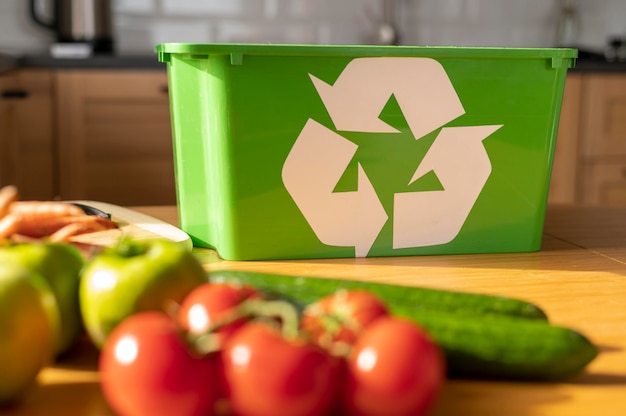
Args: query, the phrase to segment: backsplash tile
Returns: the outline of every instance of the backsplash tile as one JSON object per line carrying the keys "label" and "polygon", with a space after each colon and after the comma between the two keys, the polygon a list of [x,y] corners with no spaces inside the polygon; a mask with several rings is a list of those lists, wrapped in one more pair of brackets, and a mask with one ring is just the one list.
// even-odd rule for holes
{"label": "backsplash tile", "polygon": [[315,31],[312,27],[302,24],[296,24],[292,25],[286,24],[278,27],[269,23],[252,25],[239,21],[223,21],[218,24],[216,36],[217,42],[224,43],[312,43],[315,38]]}
{"label": "backsplash tile", "polygon": [[160,43],[170,42],[173,38],[177,42],[192,43],[197,41],[197,39],[203,39],[203,42],[212,42],[212,32],[210,23],[201,21],[189,22],[183,19],[174,20],[166,19],[159,19],[150,25],[150,32],[151,46]]}
{"label": "backsplash tile", "polygon": [[[379,41],[379,31],[382,21],[383,1],[395,1],[397,9],[396,23],[402,44],[423,45],[546,47],[555,45],[560,0],[274,0],[114,0],[114,34],[117,52],[122,54],[153,53],[154,44],[165,42],[245,42],[346,44],[375,43]],[[626,0],[577,0],[580,10],[579,45],[602,49],[610,35],[626,35]],[[0,5],[0,24],[3,28],[3,34],[0,38],[0,49],[46,50],[54,40],[52,33],[35,25],[28,17],[27,1],[22,0],[1,0]]]}
{"label": "backsplash tile", "polygon": [[137,13],[142,14],[150,14],[155,12],[156,8],[156,0],[116,0],[112,5],[114,13],[119,14],[133,14]]}
{"label": "backsplash tile", "polygon": [[503,0],[445,0],[440,4],[435,0],[423,0],[408,8],[408,13],[403,18],[401,28],[404,42],[425,45],[529,47],[538,47],[553,46],[555,42],[557,11],[557,1],[535,0],[527,0],[523,2],[514,2]]}
{"label": "backsplash tile", "polygon": [[467,3],[471,2],[471,0],[421,0],[416,2],[406,1],[404,6],[407,12],[426,19],[430,19],[442,22],[446,21],[451,22],[462,20],[465,16],[465,11]]}
{"label": "backsplash tile", "polygon": [[499,0],[466,0],[462,2],[464,5],[464,19],[496,24],[501,23],[513,24],[515,25],[530,21],[539,21],[549,17],[557,16],[554,14],[558,8],[558,1],[542,0],[507,1]]}
{"label": "backsplash tile", "polygon": [[224,16],[243,16],[257,10],[261,7],[264,0],[230,0],[226,1],[222,0],[161,0],[162,4],[162,9],[165,14],[173,16],[182,15],[215,17]]}

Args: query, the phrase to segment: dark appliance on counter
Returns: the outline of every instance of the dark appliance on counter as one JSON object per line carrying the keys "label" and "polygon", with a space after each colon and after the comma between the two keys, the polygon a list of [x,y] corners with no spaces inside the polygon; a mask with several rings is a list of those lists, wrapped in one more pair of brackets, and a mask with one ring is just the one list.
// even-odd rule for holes
{"label": "dark appliance on counter", "polygon": [[51,12],[52,16],[41,16],[43,2],[36,0],[30,0],[30,14],[33,21],[37,24],[55,33],[57,44],[51,46],[51,52],[67,50],[71,52],[72,50],[87,53],[113,53],[112,18],[111,0],[47,0],[52,2]]}

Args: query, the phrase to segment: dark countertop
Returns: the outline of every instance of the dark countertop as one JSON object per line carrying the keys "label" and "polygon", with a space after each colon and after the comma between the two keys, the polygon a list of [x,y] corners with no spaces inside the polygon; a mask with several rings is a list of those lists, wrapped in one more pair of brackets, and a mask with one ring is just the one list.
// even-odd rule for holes
{"label": "dark countertop", "polygon": [[569,71],[580,73],[599,73],[626,73],[626,62],[608,62],[603,60],[589,59],[582,59],[578,58],[574,67]]}
{"label": "dark countertop", "polygon": [[[8,71],[17,67],[24,68],[73,69],[113,69],[142,70],[147,69],[166,70],[166,65],[158,61],[157,54],[135,55],[96,55],[86,58],[55,58],[46,54],[26,54],[19,57],[0,53],[0,73]],[[626,62],[609,62],[593,57],[578,57],[574,68],[569,71],[580,73],[586,73],[599,72],[603,73],[620,72],[626,73]]]}
{"label": "dark countertop", "polygon": [[2,74],[10,71],[18,67],[18,59],[15,57],[11,55],[5,54],[0,53],[0,74]]}
{"label": "dark countertop", "polygon": [[23,68],[73,69],[126,69],[130,70],[137,69],[145,69],[166,70],[166,65],[158,61],[156,53],[153,55],[96,55],[86,58],[55,58],[49,55],[44,54],[36,55],[25,55],[19,58],[19,66]]}

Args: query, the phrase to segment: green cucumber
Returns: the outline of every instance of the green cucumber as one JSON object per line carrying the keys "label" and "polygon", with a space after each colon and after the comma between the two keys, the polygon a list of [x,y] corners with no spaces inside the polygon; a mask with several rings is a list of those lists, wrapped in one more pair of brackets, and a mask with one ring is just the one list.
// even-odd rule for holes
{"label": "green cucumber", "polygon": [[598,349],[583,335],[572,329],[548,324],[540,321],[492,315],[476,316],[460,316],[456,314],[429,310],[414,309],[392,305],[391,312],[395,315],[407,318],[417,323],[425,329],[445,352],[449,376],[540,381],[554,381],[571,377],[582,371],[598,354]]}
{"label": "green cucumber", "polygon": [[386,301],[392,314],[410,319],[425,328],[445,353],[449,376],[522,380],[557,380],[569,377],[579,372],[598,355],[598,349],[586,337],[572,329],[551,325],[547,322],[545,313],[532,304],[517,299],[469,293],[346,280],[303,277],[226,270],[209,272],[209,281],[248,284],[273,295],[288,299],[300,305],[309,304],[339,289],[365,289],[377,294]]}
{"label": "green cucumber", "polygon": [[349,280],[292,276],[228,270],[210,271],[209,278],[214,281],[237,282],[241,284],[249,284],[267,292],[275,292],[288,297],[300,304],[310,303],[339,289],[365,289],[377,295],[387,303],[397,305],[403,305],[415,308],[453,312],[474,315],[493,314],[510,316],[530,319],[547,320],[546,314],[537,306],[529,302],[509,297],[409,286]]}

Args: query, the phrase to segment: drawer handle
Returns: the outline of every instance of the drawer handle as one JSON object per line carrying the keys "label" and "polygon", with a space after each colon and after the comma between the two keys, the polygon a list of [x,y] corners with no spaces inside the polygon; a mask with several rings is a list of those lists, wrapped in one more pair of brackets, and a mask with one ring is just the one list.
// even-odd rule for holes
{"label": "drawer handle", "polygon": [[29,96],[29,92],[25,90],[19,89],[9,89],[2,91],[2,98],[5,99],[23,99],[28,97]]}
{"label": "drawer handle", "polygon": [[165,85],[161,87],[161,92],[165,94],[168,94],[169,93],[169,89],[168,85]]}

